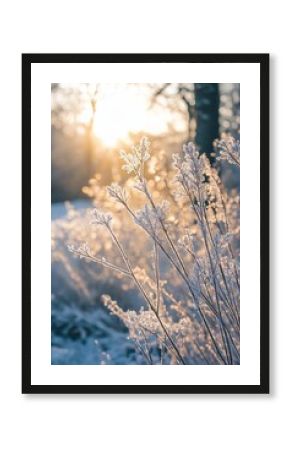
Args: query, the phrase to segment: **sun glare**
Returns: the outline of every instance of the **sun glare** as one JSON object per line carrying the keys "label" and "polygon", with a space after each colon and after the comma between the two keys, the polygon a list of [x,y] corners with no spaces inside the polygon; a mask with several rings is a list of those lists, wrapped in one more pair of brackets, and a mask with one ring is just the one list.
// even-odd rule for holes
{"label": "sun glare", "polygon": [[113,148],[117,144],[120,139],[125,139],[128,134],[130,130],[127,128],[123,129],[118,125],[117,127],[115,123],[112,123],[104,118],[103,123],[100,120],[99,122],[95,121],[94,128],[94,132],[96,136],[100,138],[104,145],[109,148]]}
{"label": "sun glare", "polygon": [[130,132],[137,133],[142,131],[154,134],[165,132],[167,128],[168,117],[164,114],[157,112],[152,109],[148,108],[149,92],[141,85],[134,84],[128,85],[102,85],[101,91],[98,99],[94,125],[94,132],[97,137],[101,139],[105,146],[109,148],[115,147],[119,140],[126,140]]}
{"label": "sun glare", "polygon": [[97,137],[101,139],[106,146],[111,147],[115,146],[119,140],[125,140],[128,136],[129,132],[134,132],[142,130],[146,124],[147,119],[146,116],[146,99],[143,92],[136,90],[125,85],[121,86],[102,85],[102,90],[99,97],[94,125],[94,131]]}

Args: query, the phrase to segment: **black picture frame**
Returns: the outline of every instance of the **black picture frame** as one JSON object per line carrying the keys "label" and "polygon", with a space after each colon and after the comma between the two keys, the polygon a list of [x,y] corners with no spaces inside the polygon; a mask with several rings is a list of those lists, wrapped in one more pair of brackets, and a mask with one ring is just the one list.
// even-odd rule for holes
{"label": "black picture frame", "polygon": [[[269,394],[269,58],[269,54],[22,54],[22,61],[22,393],[61,394],[182,394]],[[255,63],[260,65],[260,150],[260,180],[260,305],[260,385],[130,385],[31,385],[31,378],[31,64],[36,63],[97,63],[103,63],[184,63]]]}

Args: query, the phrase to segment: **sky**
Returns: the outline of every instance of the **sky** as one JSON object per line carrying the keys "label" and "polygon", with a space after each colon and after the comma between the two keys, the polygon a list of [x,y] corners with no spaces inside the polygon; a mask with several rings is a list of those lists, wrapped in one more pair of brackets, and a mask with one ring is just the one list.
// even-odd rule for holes
{"label": "sky", "polygon": [[[159,135],[168,131],[168,125],[173,126],[178,131],[184,131],[185,127],[184,114],[181,112],[173,111],[158,104],[152,107],[150,105],[152,90],[149,85],[143,84],[101,84],[98,91],[96,111],[94,123],[94,131],[96,136],[101,139],[104,144],[108,146],[114,146],[120,140],[126,140],[129,132],[137,133],[141,131]],[[82,112],[82,117],[84,121],[88,120],[90,113],[89,108]]]}

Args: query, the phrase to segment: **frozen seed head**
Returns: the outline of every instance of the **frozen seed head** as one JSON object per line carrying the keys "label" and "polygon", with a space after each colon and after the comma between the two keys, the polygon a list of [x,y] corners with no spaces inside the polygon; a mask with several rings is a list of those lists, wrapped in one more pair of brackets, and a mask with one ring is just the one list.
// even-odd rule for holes
{"label": "frozen seed head", "polygon": [[103,225],[109,227],[112,220],[112,216],[111,215],[100,210],[95,208],[92,212],[92,216],[93,218],[91,222],[93,224],[99,225]]}
{"label": "frozen seed head", "polygon": [[78,247],[73,246],[75,245],[69,244],[67,246],[68,250],[73,253],[79,256],[81,259],[87,257],[85,256],[90,256],[90,249],[87,243],[88,242],[84,242]]}
{"label": "frozen seed head", "polygon": [[128,195],[125,189],[120,186],[119,184],[114,182],[109,186],[107,187],[107,191],[110,196],[115,200],[123,204],[125,204],[126,203],[128,199]]}
{"label": "frozen seed head", "polygon": [[83,242],[78,249],[78,252],[84,255],[89,255],[90,253],[90,248],[88,244],[86,243],[88,242]]}
{"label": "frozen seed head", "polygon": [[150,157],[150,142],[147,137],[142,137],[140,141],[140,143],[138,147],[137,145],[137,150],[140,155],[140,159],[143,161],[145,161],[149,159]]}
{"label": "frozen seed head", "polygon": [[74,251],[75,253],[75,246],[72,244],[67,244],[67,247],[68,251],[73,253]]}
{"label": "frozen seed head", "polygon": [[143,180],[136,180],[134,184],[134,188],[139,191],[145,193],[146,191],[146,181],[142,179]]}
{"label": "frozen seed head", "polygon": [[150,151],[149,153],[150,145],[150,141],[145,137],[143,137],[138,145],[133,146],[131,154],[121,150],[120,153],[120,157],[126,163],[121,167],[128,173],[132,173],[130,172],[138,173],[142,164],[147,161],[150,157]]}
{"label": "frozen seed head", "polygon": [[230,136],[220,140],[216,140],[214,144],[215,148],[219,151],[219,155],[216,160],[225,160],[229,162],[231,164],[235,165],[239,167],[240,165],[240,143],[239,141],[234,139],[234,138]]}
{"label": "frozen seed head", "polygon": [[160,205],[158,205],[154,208],[148,205],[146,205],[135,213],[135,222],[145,230],[151,235],[156,235],[161,228],[161,224],[166,225],[167,223],[167,215],[169,204],[167,201],[163,201]]}

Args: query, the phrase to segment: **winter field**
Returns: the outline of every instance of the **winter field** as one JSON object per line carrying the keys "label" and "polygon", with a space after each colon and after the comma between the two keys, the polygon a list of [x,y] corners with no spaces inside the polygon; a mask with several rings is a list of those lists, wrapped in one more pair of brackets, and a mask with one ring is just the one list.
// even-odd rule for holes
{"label": "winter field", "polygon": [[[200,147],[178,132],[162,133],[162,139],[149,133],[150,138],[135,134],[130,141],[122,141],[122,146],[107,152],[80,191],[80,198],[72,194],[61,194],[58,183],[61,178],[53,172],[55,182],[52,192],[56,200],[69,199],[52,203],[52,314],[51,318],[52,336],[52,364],[197,364],[240,364],[240,333],[239,214],[240,208],[239,187],[240,147],[237,130],[230,132],[222,132],[210,145],[210,153],[202,152]],[[89,167],[94,166],[91,158]]]}

